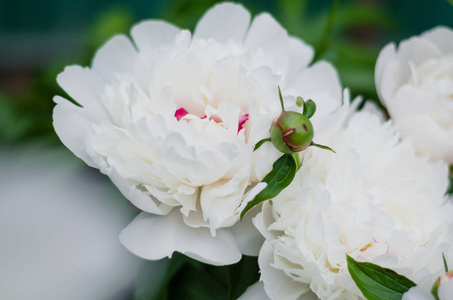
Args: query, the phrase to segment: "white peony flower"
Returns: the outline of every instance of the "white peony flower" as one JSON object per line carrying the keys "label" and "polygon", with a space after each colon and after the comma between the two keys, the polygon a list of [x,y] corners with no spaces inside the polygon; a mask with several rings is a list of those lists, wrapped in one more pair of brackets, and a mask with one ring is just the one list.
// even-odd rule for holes
{"label": "white peony flower", "polygon": [[341,105],[341,90],[337,74],[332,66],[322,61],[308,68],[313,55],[313,49],[296,38],[289,37],[284,29],[267,13],[259,14],[250,25],[250,13],[240,5],[225,3],[212,7],[199,21],[193,34],[162,21],[152,20],[140,23],[131,29],[132,42],[123,35],[115,36],[98,51],[90,68],[75,66],[67,67],[57,81],[81,107],[75,105],[60,97],[55,97],[54,125],[57,133],[65,145],[89,165],[108,175],[129,201],[143,212],[120,234],[122,244],[137,255],[147,259],[160,259],[177,251],[210,264],[229,264],[238,261],[243,253],[257,255],[262,242],[251,222],[251,216],[235,226],[244,207],[263,186],[251,190],[271,168],[273,161],[280,154],[270,145],[265,145],[253,153],[253,147],[259,140],[268,137],[271,121],[281,112],[277,87],[282,86],[288,107],[295,106],[295,95],[315,99],[321,111],[329,112]]}
{"label": "white peony flower", "polygon": [[420,35],[401,42],[398,48],[393,43],[386,46],[381,52],[378,58],[375,71],[375,78],[377,90],[382,103],[386,106],[393,121],[398,127],[403,138],[411,139],[416,151],[421,154],[427,154],[436,159],[444,159],[448,164],[453,164],[453,31],[445,27],[437,27]]}
{"label": "white peony flower", "polygon": [[417,156],[409,142],[400,142],[391,123],[381,123],[378,117],[365,111],[357,112],[346,103],[342,108],[318,121],[316,140],[333,148],[337,153],[309,148],[302,153],[303,163],[293,182],[273,200],[264,204],[262,212],[257,215],[254,222],[266,239],[259,255],[259,263],[265,290],[271,299],[362,299],[362,295],[348,272],[346,254],[359,261],[367,261],[392,269],[429,289],[436,278],[443,270],[442,251],[453,264],[453,249],[450,245],[453,231],[452,217],[453,205],[445,199],[444,194],[447,188],[447,165],[440,161],[432,162],[426,157]]}

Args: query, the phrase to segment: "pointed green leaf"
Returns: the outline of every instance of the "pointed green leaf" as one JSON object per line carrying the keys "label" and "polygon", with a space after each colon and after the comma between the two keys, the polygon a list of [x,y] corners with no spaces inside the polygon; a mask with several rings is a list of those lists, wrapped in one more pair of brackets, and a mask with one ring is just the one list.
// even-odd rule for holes
{"label": "pointed green leaf", "polygon": [[316,104],[310,99],[303,104],[303,116],[304,114],[307,118],[311,118],[314,114],[316,111]]}
{"label": "pointed green leaf", "polygon": [[448,267],[448,265],[444,254],[442,251],[442,255],[444,267],[446,273],[449,272]]}
{"label": "pointed green leaf", "polygon": [[241,220],[245,213],[249,210],[255,206],[263,202],[276,196],[285,188],[291,183],[294,178],[296,171],[296,162],[291,154],[285,154],[274,162],[272,170],[263,178],[262,182],[266,182],[268,184],[266,188],[259,193],[253,200],[249,202],[241,214]]}
{"label": "pointed green leaf", "polygon": [[402,299],[403,294],[416,284],[407,278],[393,271],[368,262],[358,262],[349,256],[347,255],[348,269],[351,276],[365,297],[369,300],[398,300]]}
{"label": "pointed green leaf", "polygon": [[271,141],[271,138],[266,138],[264,139],[263,139],[256,143],[255,147],[254,147],[253,151],[255,151],[262,145],[266,142]]}

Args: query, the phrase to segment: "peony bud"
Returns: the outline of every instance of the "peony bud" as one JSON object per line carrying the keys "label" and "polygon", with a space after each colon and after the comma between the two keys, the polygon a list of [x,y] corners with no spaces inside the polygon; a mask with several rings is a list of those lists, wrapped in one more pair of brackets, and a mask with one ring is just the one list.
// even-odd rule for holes
{"label": "peony bud", "polygon": [[307,116],[293,111],[283,111],[273,122],[270,129],[271,141],[278,150],[286,154],[291,154],[302,151],[312,144],[314,133],[312,124]]}
{"label": "peony bud", "polygon": [[447,282],[449,282],[448,285],[449,285],[448,289],[450,289],[453,287],[450,281],[452,280],[453,276],[453,271],[449,271],[438,277],[433,286],[431,290],[431,292],[437,300],[438,299],[442,299],[445,297],[441,297],[440,293],[438,293],[441,286],[443,286],[447,284]]}

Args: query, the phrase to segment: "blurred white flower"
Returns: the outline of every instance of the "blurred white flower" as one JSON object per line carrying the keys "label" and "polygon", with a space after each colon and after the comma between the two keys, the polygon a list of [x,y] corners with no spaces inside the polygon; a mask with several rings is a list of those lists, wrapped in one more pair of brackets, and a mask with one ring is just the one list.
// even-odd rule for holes
{"label": "blurred white flower", "polygon": [[270,202],[264,203],[262,212],[255,218],[254,222],[266,239],[258,258],[265,290],[271,299],[350,299],[361,299],[362,295],[348,272],[346,254],[357,260],[371,262],[396,271],[428,289],[443,269],[441,253],[445,252],[447,259],[453,263],[453,251],[451,244],[453,229],[452,219],[453,205],[445,199],[444,194],[447,188],[447,165],[440,161],[432,162],[426,157],[417,156],[409,142],[400,142],[391,123],[381,123],[378,117],[364,111],[354,113],[347,103],[341,109],[319,121],[316,140],[333,148],[337,153],[310,148],[302,153],[303,163],[292,184]]}
{"label": "blurred white flower", "polygon": [[57,81],[82,108],[60,97],[55,97],[54,126],[63,143],[90,166],[98,168],[112,180],[130,202],[143,211],[120,235],[121,242],[135,254],[147,259],[160,259],[177,251],[210,264],[230,264],[238,261],[243,253],[257,255],[260,245],[255,237],[252,244],[247,243],[254,235],[252,221],[241,222],[240,229],[232,226],[237,222],[241,211],[259,189],[250,190],[271,168],[273,160],[280,154],[270,145],[265,145],[255,152],[251,152],[255,143],[269,136],[270,123],[280,113],[277,86],[282,86],[288,108],[295,107],[295,95],[316,99],[320,111],[329,112],[341,105],[341,89],[336,72],[332,66],[322,61],[308,68],[313,55],[313,49],[297,39],[288,36],[285,30],[267,13],[259,14],[250,25],[250,13],[240,5],[225,3],[212,7],[199,21],[193,34],[162,21],[153,20],[140,23],[131,29],[132,42],[123,35],[115,36],[98,51],[90,68],[75,66],[67,67]]}
{"label": "blurred white flower", "polygon": [[110,182],[73,160],[73,156],[64,149],[54,150],[42,147],[27,145],[27,151],[23,148],[2,148],[0,152],[0,299],[16,300],[31,299],[62,299],[73,300],[122,299],[131,295],[140,260],[125,249],[119,242],[117,232],[133,218],[133,213],[127,210],[121,196]]}
{"label": "blurred white flower", "polygon": [[378,58],[375,71],[375,78],[377,90],[382,103],[386,106],[393,121],[397,125],[402,137],[410,139],[418,153],[427,154],[436,159],[444,159],[448,164],[453,164],[453,31],[445,27],[437,27],[420,35],[401,42],[398,48],[393,43],[386,46],[381,52]]}

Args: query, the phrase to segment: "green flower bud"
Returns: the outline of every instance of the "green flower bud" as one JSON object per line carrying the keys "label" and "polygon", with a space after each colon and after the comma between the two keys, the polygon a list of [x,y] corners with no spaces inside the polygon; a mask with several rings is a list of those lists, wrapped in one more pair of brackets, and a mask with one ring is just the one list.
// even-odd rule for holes
{"label": "green flower bud", "polygon": [[453,271],[449,271],[438,277],[433,286],[431,290],[431,292],[437,300],[438,298],[438,290],[439,286],[450,280],[452,280],[453,276]]}
{"label": "green flower bud", "polygon": [[311,145],[314,133],[312,124],[307,116],[293,111],[284,111],[273,122],[270,129],[271,141],[278,150],[286,154],[291,154],[302,151]]}

